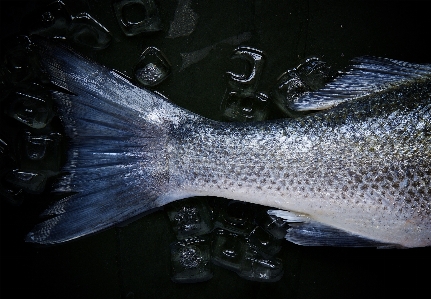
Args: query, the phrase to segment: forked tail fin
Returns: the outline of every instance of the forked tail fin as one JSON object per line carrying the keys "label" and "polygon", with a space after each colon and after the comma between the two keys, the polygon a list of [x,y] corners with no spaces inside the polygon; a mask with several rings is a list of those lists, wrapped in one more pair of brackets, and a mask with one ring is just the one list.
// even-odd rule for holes
{"label": "forked tail fin", "polygon": [[198,117],[166,101],[159,95],[137,87],[115,72],[88,60],[61,46],[54,46],[43,40],[36,40],[36,49],[40,53],[42,64],[54,84],[70,92],[70,94],[57,91],[53,92],[59,115],[71,140],[68,160],[64,168],[66,174],[57,185],[56,190],[73,194],[52,205],[43,215],[50,218],[39,224],[28,234],[26,241],[44,244],[60,243],[102,230],[146,211],[160,206],[176,198],[169,185],[168,153],[169,131],[184,119]]}

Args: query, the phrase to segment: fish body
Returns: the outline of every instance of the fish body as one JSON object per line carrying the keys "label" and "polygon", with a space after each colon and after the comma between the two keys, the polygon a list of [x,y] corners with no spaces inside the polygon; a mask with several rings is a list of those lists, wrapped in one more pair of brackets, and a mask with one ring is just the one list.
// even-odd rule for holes
{"label": "fish body", "polygon": [[[384,243],[393,243],[408,247],[430,245],[431,225],[431,175],[430,162],[431,121],[429,92],[431,85],[427,86],[415,86],[413,94],[410,89],[403,90],[399,89],[338,106],[329,111],[321,112],[304,118],[247,124],[232,124],[204,121],[183,126],[176,132],[171,151],[169,168],[175,193],[179,190],[187,195],[212,195],[255,203],[308,215],[312,220]],[[420,94],[416,94],[416,90],[421,90]]]}
{"label": "fish body", "polygon": [[115,72],[79,56],[71,51],[42,41],[38,43],[43,63],[54,84],[66,89],[69,93],[53,91],[59,114],[72,141],[69,161],[64,168],[67,173],[57,185],[57,190],[75,193],[56,203],[44,213],[52,218],[37,225],[27,237],[27,241],[45,244],[60,243],[102,230],[149,210],[179,199],[194,196],[217,196],[269,206],[275,209],[271,213],[292,223],[286,234],[286,239],[302,245],[422,247],[431,245],[431,67],[381,59],[361,60],[350,73],[318,92],[305,95],[297,104],[303,110],[321,110],[301,118],[247,123],[225,123],[207,119],[178,107],[159,95],[135,86]]}

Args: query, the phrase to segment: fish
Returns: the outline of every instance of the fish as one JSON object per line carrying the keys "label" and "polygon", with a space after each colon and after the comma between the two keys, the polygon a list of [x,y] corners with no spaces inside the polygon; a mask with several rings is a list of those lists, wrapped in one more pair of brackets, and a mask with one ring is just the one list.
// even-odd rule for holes
{"label": "fish", "polygon": [[281,218],[289,224],[285,238],[297,245],[393,248],[431,247],[431,65],[409,63],[386,58],[362,57],[354,59],[347,70],[319,90],[304,93],[289,108],[311,112],[302,117],[252,122],[221,122],[205,118],[176,105],[161,94],[136,86],[122,74],[96,63],[67,47],[40,38],[33,41],[33,47],[40,57],[43,70],[55,87],[51,91],[58,115],[70,140],[67,162],[54,189],[67,195],[54,203],[41,215],[42,219],[26,237],[27,242],[43,244],[58,244],[96,233],[162,207],[171,202],[193,196],[214,196],[257,204],[269,207],[268,214]]}

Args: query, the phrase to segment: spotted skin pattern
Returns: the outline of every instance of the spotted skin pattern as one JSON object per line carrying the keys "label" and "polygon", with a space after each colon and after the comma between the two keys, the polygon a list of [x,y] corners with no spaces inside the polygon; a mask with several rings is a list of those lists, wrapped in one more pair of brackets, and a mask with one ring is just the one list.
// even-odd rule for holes
{"label": "spotted skin pattern", "polygon": [[413,84],[342,104],[328,111],[319,112],[300,119],[245,124],[212,122],[204,119],[198,122],[187,122],[172,132],[173,138],[170,147],[170,174],[171,190],[188,195],[208,195],[225,197],[307,214],[312,220],[376,241],[408,247],[431,245],[431,113],[430,82]]}

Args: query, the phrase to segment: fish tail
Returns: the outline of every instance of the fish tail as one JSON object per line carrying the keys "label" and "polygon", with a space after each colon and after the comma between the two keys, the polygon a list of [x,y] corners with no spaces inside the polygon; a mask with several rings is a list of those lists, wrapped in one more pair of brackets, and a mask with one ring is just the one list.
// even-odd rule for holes
{"label": "fish tail", "polygon": [[41,64],[53,83],[65,91],[53,91],[52,95],[55,101],[58,114],[64,126],[66,135],[70,137],[70,147],[66,164],[63,170],[65,174],[55,186],[55,191],[64,192],[69,195],[54,204],[42,214],[48,218],[37,225],[26,237],[26,241],[44,244],[53,244],[67,241],[106,229],[149,210],[159,207],[178,198],[173,187],[169,185],[169,156],[168,147],[170,132],[181,120],[194,115],[170,103],[161,96],[133,85],[121,75],[82,57],[65,47],[53,45],[44,40],[35,40],[35,47],[41,58]]}

